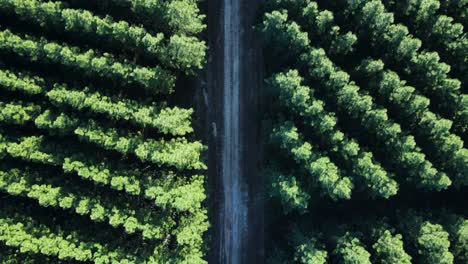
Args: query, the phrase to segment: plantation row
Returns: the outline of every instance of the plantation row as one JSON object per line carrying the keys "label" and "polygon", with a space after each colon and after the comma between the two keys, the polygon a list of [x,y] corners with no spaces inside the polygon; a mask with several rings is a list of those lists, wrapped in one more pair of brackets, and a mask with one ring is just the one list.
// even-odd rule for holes
{"label": "plantation row", "polygon": [[[68,224],[61,226],[54,225],[45,221],[42,215],[37,215],[38,212],[33,209],[28,208],[24,202],[12,201],[18,203],[21,209],[16,208],[2,204],[2,214],[0,220],[2,226],[1,241],[10,247],[20,248],[20,252],[12,252],[17,261],[21,259],[29,259],[29,263],[35,263],[48,257],[54,261],[60,263],[60,259],[66,260],[87,261],[93,261],[97,263],[158,263],[167,261],[168,257],[164,255],[164,252],[158,252],[158,247],[154,247],[147,245],[142,245],[138,250],[134,250],[127,247],[123,248],[119,248],[117,241],[120,239],[106,241],[99,232],[108,231],[104,229],[98,230],[91,226],[87,227],[83,225],[80,221],[70,220]],[[43,211],[50,218],[51,212]],[[110,236],[116,236],[110,232],[106,233]],[[61,215],[56,218],[63,218]]]}
{"label": "plantation row", "polygon": [[377,263],[397,263],[408,264],[417,262],[424,263],[453,263],[455,259],[461,263],[466,262],[467,258],[466,251],[468,220],[454,214],[444,214],[440,217],[429,217],[414,211],[401,215],[396,223],[392,223],[386,219],[363,220],[359,225],[342,225],[338,229],[325,226],[321,226],[321,230],[310,230],[304,223],[295,225],[290,231],[288,242],[292,247],[293,261],[288,257],[287,252],[278,249],[267,261],[271,263],[315,263],[320,264],[335,261],[334,263],[360,263],[364,264]]}
{"label": "plantation row", "polygon": [[[205,64],[206,43],[197,36],[205,27],[197,2],[192,0],[142,1],[78,1],[0,0],[0,53],[2,57],[0,64],[0,189],[2,195],[0,222],[0,258],[11,263],[69,263],[74,262],[115,263],[206,263],[204,235],[209,226],[205,203],[205,165],[202,154],[207,149],[196,137],[192,122],[194,111],[181,100],[175,91],[181,86],[186,86]],[[182,87],[187,96],[191,91]]]}
{"label": "plantation row", "polygon": [[[265,89],[273,104],[265,115],[270,133],[266,140],[266,151],[271,154],[265,165],[269,196],[273,199],[268,204],[273,215],[266,232],[271,232],[270,255],[278,263],[398,263],[412,263],[411,259],[423,263],[462,263],[467,251],[460,245],[457,254],[449,252],[449,236],[442,226],[420,219],[417,225],[396,230],[379,222],[372,225],[376,228],[355,236],[353,223],[358,223],[359,213],[351,211],[338,212],[328,221],[317,215],[321,202],[333,207],[340,203],[348,204],[385,203],[386,198],[394,202],[385,214],[394,215],[396,209],[408,207],[404,199],[411,193],[463,192],[468,182],[468,151],[464,145],[468,120],[468,97],[464,92],[466,73],[464,69],[468,48],[462,25],[448,15],[439,13],[440,3],[436,1],[396,1],[364,0],[316,1],[268,0],[265,5],[263,20],[257,27],[265,43],[266,74]],[[352,224],[338,223],[339,232],[331,234],[326,224],[342,214],[348,215]],[[297,233],[297,225],[302,225],[305,230],[315,230],[310,235]],[[274,232],[280,226],[289,226],[282,232]],[[284,256],[275,255],[276,247]],[[455,241],[454,233],[450,233],[450,241]],[[435,214],[441,208],[434,208]],[[459,218],[464,221],[463,213]]]}
{"label": "plantation row", "polygon": [[137,101],[123,98],[122,100],[116,96],[107,96],[91,88],[87,87],[81,90],[71,89],[65,84],[54,83],[52,88],[47,87],[45,80],[38,76],[31,76],[24,72],[14,73],[10,71],[0,69],[0,79],[1,89],[21,92],[27,95],[45,95],[54,106],[66,108],[68,107],[78,111],[87,110],[96,114],[102,114],[111,119],[118,121],[129,121],[143,128],[150,127],[158,129],[161,133],[175,135],[173,136],[182,135],[193,132],[190,122],[193,110],[187,109],[164,107],[165,103],[145,105]]}
{"label": "plantation row", "polygon": [[[440,55],[442,59],[450,64],[451,68],[451,73],[459,79],[462,83],[463,92],[466,92],[466,86],[468,79],[466,64],[468,57],[468,40],[467,35],[464,31],[464,27],[461,23],[457,23],[452,16],[438,12],[443,4],[457,1],[441,1],[437,0],[423,1],[402,1],[398,2],[386,0],[383,2],[395,14],[398,21],[406,22],[411,30],[417,37],[421,39],[426,47],[432,50],[441,51]],[[460,12],[465,8],[461,7]]]}
{"label": "plantation row", "polygon": [[35,62],[56,65],[60,65],[85,76],[101,78],[118,81],[128,85],[133,84],[137,84],[153,93],[163,93],[165,94],[173,92],[173,88],[175,83],[175,78],[172,74],[158,66],[150,68],[140,66],[127,62],[119,62],[110,54],[101,54],[91,49],[85,52],[81,52],[78,48],[59,44],[42,39],[37,39],[27,36],[22,37],[13,33],[8,29],[0,32],[0,40],[3,44],[0,48],[3,52],[12,53],[17,56],[30,62]]}
{"label": "plantation row", "polygon": [[197,4],[199,0],[174,0],[166,1],[114,0],[92,1],[69,0],[66,2],[73,6],[96,10],[96,12],[108,12],[114,10],[124,13],[127,19],[141,23],[150,28],[155,28],[175,34],[180,34],[193,35],[198,34],[206,28],[204,21],[205,15],[201,14]]}
{"label": "plantation row", "polygon": [[185,179],[170,171],[164,171],[152,173],[145,171],[139,171],[137,166],[122,166],[107,159],[99,161],[89,156],[85,149],[76,144],[65,147],[55,140],[47,140],[42,136],[36,136],[20,138],[13,141],[8,141],[4,135],[0,139],[3,156],[8,155],[24,161],[41,164],[61,167],[64,173],[75,174],[80,177],[98,184],[107,185],[113,189],[121,191],[123,190],[130,195],[142,195],[149,200],[153,200],[156,205],[164,208],[169,207],[182,211],[193,210],[201,205],[202,200],[204,196],[193,196],[189,201],[183,201],[183,195],[189,190],[197,195],[203,188],[203,180],[200,176],[195,176],[190,179]]}
{"label": "plantation row", "polygon": [[173,35],[167,40],[162,32],[155,35],[150,34],[145,28],[138,26],[133,26],[125,21],[114,22],[110,16],[104,18],[94,15],[90,11],[66,8],[63,2],[43,2],[35,0],[17,0],[13,1],[7,0],[2,0],[0,3],[0,11],[7,15],[15,15],[20,20],[32,25],[39,25],[42,31],[61,32],[92,41],[96,44],[105,43],[110,46],[115,50],[126,49],[132,52],[143,52],[143,55],[158,60],[166,67],[170,67],[181,70],[187,73],[194,73],[194,70],[200,70],[203,64],[206,47],[203,41],[201,41],[194,37],[189,37],[182,34]]}
{"label": "plantation row", "polygon": [[200,153],[204,148],[202,144],[198,142],[189,142],[183,138],[174,138],[169,141],[162,139],[158,140],[148,139],[130,132],[126,133],[122,131],[118,131],[114,128],[103,127],[93,120],[89,119],[85,120],[75,116],[70,116],[64,113],[58,113],[48,109],[40,113],[40,106],[31,104],[24,106],[20,104],[7,104],[0,102],[3,107],[0,117],[0,121],[7,123],[18,125],[25,125],[33,120],[37,128],[49,130],[49,134],[64,136],[70,134],[74,134],[84,141],[90,142],[108,150],[113,150],[122,153],[123,155],[134,154],[142,160],[153,163],[160,166],[166,165],[181,169],[205,169],[206,167],[200,160]]}

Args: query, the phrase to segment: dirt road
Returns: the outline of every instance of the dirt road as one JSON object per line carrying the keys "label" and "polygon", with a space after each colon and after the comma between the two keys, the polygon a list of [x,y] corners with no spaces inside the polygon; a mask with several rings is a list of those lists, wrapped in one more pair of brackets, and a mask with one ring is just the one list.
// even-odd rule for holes
{"label": "dirt road", "polygon": [[263,263],[263,235],[262,180],[258,170],[260,147],[258,111],[258,93],[261,83],[261,57],[260,46],[252,27],[260,0],[221,0],[223,1],[208,1],[208,36],[210,48],[206,91],[207,125],[210,132],[209,175],[215,203],[211,205],[215,208],[211,218],[213,226],[211,253],[209,259],[211,263]]}
{"label": "dirt road", "polygon": [[241,13],[239,0],[224,0],[223,13],[223,46],[224,54],[223,87],[224,97],[223,122],[222,163],[222,185],[224,192],[220,223],[221,232],[220,259],[220,263],[241,263],[241,259],[246,243],[248,231],[247,214],[248,193],[246,189],[246,183],[242,177],[241,164],[240,160],[241,156],[240,105],[240,80],[241,76],[240,67],[241,58],[240,54],[241,48],[241,28],[240,19]]}

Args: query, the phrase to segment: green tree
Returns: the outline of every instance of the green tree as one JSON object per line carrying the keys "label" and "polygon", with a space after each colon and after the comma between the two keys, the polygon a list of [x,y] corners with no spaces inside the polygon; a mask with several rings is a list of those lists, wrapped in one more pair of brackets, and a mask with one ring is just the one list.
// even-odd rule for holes
{"label": "green tree", "polygon": [[347,232],[346,234],[338,238],[336,247],[333,253],[337,256],[339,263],[346,264],[371,264],[370,259],[370,253],[366,250],[364,246],[358,238]]}
{"label": "green tree", "polygon": [[300,165],[312,178],[311,182],[319,185],[324,195],[329,197],[334,200],[343,199],[349,199],[351,196],[351,192],[354,186],[350,178],[342,175],[342,173],[339,169],[329,158],[321,153],[316,146],[312,146],[309,142],[304,142],[297,129],[292,122],[284,122],[286,123],[280,124],[273,129],[271,136],[273,144],[277,144],[279,148],[288,153],[298,165]]}
{"label": "green tree", "polygon": [[375,236],[377,239],[372,246],[375,252],[375,256],[373,256],[373,263],[389,264],[411,264],[412,258],[405,251],[403,244],[403,238],[401,234],[393,235],[391,230],[381,230],[377,231]]}
{"label": "green tree", "polygon": [[292,231],[292,239],[295,246],[295,254],[294,258],[298,263],[309,264],[323,264],[327,263],[328,258],[328,254],[323,245],[321,245],[317,238],[313,235],[305,235],[301,233],[297,228]]}
{"label": "green tree", "polygon": [[[301,31],[300,27],[296,24],[290,23],[286,23],[288,20],[288,14],[286,10],[274,11],[270,13],[266,13],[263,18],[262,24],[258,26],[258,30],[262,33],[265,43],[275,43],[275,45],[268,45],[269,49],[271,49],[270,54],[275,57],[275,62],[289,60],[297,56],[301,53],[305,51],[310,43],[307,33]],[[288,48],[288,53],[281,52],[286,45]]]}
{"label": "green tree", "polygon": [[385,62],[399,67],[404,77],[412,80],[415,86],[431,99],[433,104],[437,106],[437,110],[445,114],[454,121],[457,131],[465,134],[468,115],[468,101],[465,95],[460,93],[461,82],[457,79],[449,78],[450,66],[440,61],[440,55],[436,52],[429,52],[420,50],[422,44],[420,40],[410,35],[407,27],[400,24],[395,24],[393,14],[386,11],[385,7],[380,0],[366,1],[361,0],[353,1],[345,0],[344,3],[342,14],[350,18],[355,29],[361,41],[369,41],[373,51],[376,51],[376,56],[382,56]]}
{"label": "green tree", "polygon": [[283,207],[284,214],[288,214],[292,211],[296,211],[303,212],[307,210],[310,196],[303,188],[298,180],[294,176],[281,174],[277,171],[272,169],[265,172],[267,178],[270,182],[269,191],[270,196],[274,197],[280,201]]}
{"label": "green tree", "polygon": [[372,153],[361,150],[359,145],[355,139],[350,138],[337,127],[337,119],[334,114],[327,112],[324,108],[324,102],[314,97],[314,90],[306,86],[302,85],[303,79],[299,74],[297,70],[291,70],[285,73],[279,73],[274,75],[267,80],[267,86],[279,95],[280,103],[289,109],[295,114],[299,116],[307,126],[314,128],[313,132],[319,136],[321,145],[325,146],[336,156],[342,160],[348,170],[352,172],[354,179],[364,183],[356,185],[359,188],[364,187],[368,187],[372,196],[377,197],[383,197],[387,198],[396,194],[398,189],[396,181],[390,178],[385,170],[374,161]]}

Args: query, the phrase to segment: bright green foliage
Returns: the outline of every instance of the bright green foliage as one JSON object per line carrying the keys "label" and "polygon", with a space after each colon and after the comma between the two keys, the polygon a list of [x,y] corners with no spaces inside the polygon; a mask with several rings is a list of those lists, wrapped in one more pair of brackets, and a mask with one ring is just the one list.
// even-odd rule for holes
{"label": "bright green foliage", "polygon": [[[172,233],[177,236],[177,243],[180,245],[184,245],[191,246],[186,249],[189,250],[195,250],[194,255],[195,259],[199,262],[201,261],[201,254],[200,249],[203,245],[203,238],[202,234],[208,229],[209,225],[207,221],[208,216],[207,215],[206,209],[197,210],[197,211],[190,215],[181,216],[179,222],[179,226]],[[188,254],[186,261],[190,261],[190,254]]]}
{"label": "bright green foliage", "polygon": [[173,166],[179,169],[207,169],[201,160],[200,154],[204,149],[203,145],[199,142],[189,142],[185,139],[171,139],[170,141],[162,140],[154,140],[150,139],[146,140],[138,136],[132,135],[123,135],[116,130],[103,128],[91,121],[90,123],[76,128],[73,132],[82,139],[99,145],[108,150],[114,150],[124,154],[133,153],[143,161],[148,161],[158,165],[166,165]]}
{"label": "bright green foliage", "polygon": [[174,76],[167,71],[158,66],[151,68],[139,66],[129,63],[117,61],[112,55],[106,53],[101,55],[97,51],[90,49],[85,52],[76,47],[66,45],[62,45],[42,39],[37,39],[27,36],[22,37],[13,33],[9,30],[0,31],[0,43],[1,41],[0,51],[11,52],[30,62],[38,62],[48,64],[56,64],[61,65],[71,70],[76,71],[86,76],[105,78],[118,81],[129,84],[138,84],[152,93],[161,93],[165,94],[173,92],[173,88],[175,80]]}
{"label": "bright green foliage", "polygon": [[63,232],[54,232],[46,226],[35,224],[33,219],[18,215],[14,216],[5,216],[2,214],[0,221],[0,240],[8,246],[19,248],[21,252],[36,253],[40,253],[49,256],[55,256],[60,259],[84,261],[88,261],[92,260],[96,263],[131,263],[135,261],[137,257],[128,255],[119,250],[114,250],[97,242],[89,241],[83,241],[79,239],[76,234],[67,234]]}
{"label": "bright green foliage", "polygon": [[323,194],[334,200],[341,199],[350,199],[353,186],[350,178],[340,175],[342,174],[333,162],[329,158],[325,156],[314,146],[307,142],[304,142],[293,123],[289,122],[276,126],[271,133],[272,141],[278,145],[283,151],[287,151],[296,163],[301,166],[312,179],[312,182],[317,182],[322,190]]}
{"label": "bright green foliage", "polygon": [[41,163],[49,165],[56,165],[60,164],[60,160],[63,158],[62,155],[55,153],[50,153],[50,151],[44,151],[40,150],[42,145],[43,137],[34,136],[30,137],[21,138],[18,142],[12,141],[4,141],[7,147],[7,151],[11,156],[20,158],[29,161]]}
{"label": "bright green foliage", "polygon": [[377,240],[372,246],[375,252],[375,256],[373,256],[376,261],[372,263],[391,264],[411,264],[412,258],[405,251],[403,244],[402,235],[400,234],[393,235],[390,230],[379,231],[377,236]]}
{"label": "bright green foliage", "polygon": [[[165,229],[172,220],[166,217],[162,219],[158,219],[154,213],[148,211],[131,209],[130,203],[116,197],[104,197],[95,193],[93,194],[86,190],[79,189],[78,186],[72,184],[63,186],[58,183],[59,179],[55,178],[45,171],[43,173],[48,175],[44,176],[40,173],[26,169],[20,170],[16,169],[12,169],[7,171],[0,171],[0,189],[14,196],[23,196],[37,200],[40,205],[47,207],[60,207],[64,209],[73,209],[77,214],[88,215],[94,221],[105,221],[114,227],[123,226],[127,233],[142,232],[143,237],[150,239],[162,239],[167,231]],[[161,227],[159,222],[165,223],[166,227]]]}
{"label": "bright green foliage", "polygon": [[448,237],[448,233],[443,230],[442,226],[432,224],[428,222],[424,222],[420,227],[420,228],[417,240],[417,246],[419,249],[418,253],[420,254],[425,261],[425,263],[433,264],[440,263],[453,263],[453,255],[449,252],[449,248],[450,244]]}
{"label": "bright green foliage", "polygon": [[339,263],[346,264],[371,264],[370,259],[370,254],[364,247],[360,240],[356,237],[348,233],[338,239],[336,248],[333,253],[338,256]]}
{"label": "bright green foliage", "polygon": [[296,248],[296,259],[294,259],[300,263],[310,263],[325,264],[327,259],[327,253],[325,250],[317,249],[314,241],[312,240],[306,243],[301,245]]}
{"label": "bright green foliage", "polygon": [[133,154],[142,160],[150,162],[160,166],[164,165],[173,166],[178,169],[206,169],[206,165],[201,160],[201,152],[206,148],[199,142],[189,142],[184,138],[174,138],[170,140],[159,139],[161,140],[146,139],[140,135],[102,126],[92,119],[84,120],[62,113],[58,114],[50,110],[46,110],[34,121],[38,128],[50,130],[51,133],[60,135],[75,134],[82,140],[95,144],[105,149],[119,152],[124,155]]}
{"label": "bright green foliage", "polygon": [[296,210],[300,212],[306,211],[310,197],[310,196],[303,188],[298,180],[294,176],[286,175],[280,175],[277,171],[273,170],[268,170],[266,177],[271,180],[269,193],[271,197],[278,199],[282,204],[284,213],[287,214],[291,212]]}
{"label": "bright green foliage", "polygon": [[42,78],[29,76],[22,73],[16,73],[6,70],[0,69],[0,87],[9,91],[20,91],[26,94],[33,95],[42,93],[44,90],[44,81]]}
{"label": "bright green foliage", "polygon": [[[15,142],[1,139],[0,143],[4,152],[14,157],[31,162],[48,165],[61,166],[65,173],[75,173],[80,177],[100,184],[107,185],[116,190],[122,190],[131,195],[142,195],[146,198],[154,201],[156,205],[162,208],[172,208],[181,211],[186,211],[193,212],[199,209],[205,197],[203,193],[203,179],[199,176],[194,176],[186,180],[178,177],[171,172],[162,172],[156,179],[146,172],[140,172],[135,168],[130,169],[118,165],[107,159],[100,161],[95,159],[84,153],[76,146],[69,146],[67,148],[51,140],[45,140],[44,137],[33,137],[18,138]],[[185,199],[189,194],[191,199]]]}
{"label": "bright green foliage", "polygon": [[0,101],[0,123],[6,123],[18,125],[23,125],[34,120],[37,117],[41,110],[41,108],[37,105],[20,102],[6,103]]}
{"label": "bright green foliage", "polygon": [[82,1],[0,0],[0,25],[0,160],[0,263],[7,263],[166,263],[205,264],[206,242],[203,237],[209,227],[206,205],[204,152],[206,148],[197,138],[192,122],[195,113],[183,96],[205,63],[206,43],[198,35],[206,26],[196,0],[120,0]]}
{"label": "bright green foliage", "polygon": [[171,0],[167,1],[153,0],[106,0],[102,2],[110,2],[114,4],[119,5],[125,8],[130,8],[135,15],[148,24],[155,23],[156,25],[163,24],[169,29],[178,32],[188,34],[196,34],[201,32],[206,26],[202,22],[205,16],[200,14],[197,5],[197,0]]}
{"label": "bright green foliage", "polygon": [[327,252],[314,236],[308,235],[307,236],[301,233],[297,229],[293,231],[292,239],[295,246],[295,252],[294,256],[295,260],[299,263],[307,264],[311,263],[318,264],[323,264],[327,263],[328,254]]}
{"label": "bright green foliage", "polygon": [[66,85],[60,85],[56,84],[53,89],[48,92],[47,96],[52,103],[58,106],[68,106],[79,111],[88,110],[94,113],[102,113],[112,119],[121,120],[127,120],[144,127],[148,126],[156,128],[164,134],[183,135],[193,132],[191,125],[191,116],[194,110],[188,109],[182,109],[177,107],[171,108],[167,107],[163,108],[154,104],[146,106],[141,104],[136,101],[105,96],[98,92],[93,92],[86,88],[80,91],[68,89]]}
{"label": "bright green foliage", "polygon": [[55,30],[81,36],[86,39],[90,39],[98,43],[105,42],[115,47],[127,49],[132,51],[141,50],[146,56],[160,60],[163,64],[191,73],[195,70],[201,69],[204,62],[204,56],[206,48],[205,43],[194,37],[188,37],[184,35],[174,35],[169,39],[165,39],[163,34],[152,35],[147,32],[145,28],[131,25],[125,21],[116,22],[110,17],[101,18],[88,11],[76,9],[65,8],[63,3],[59,2],[49,2],[45,3],[35,0],[29,0],[25,1],[21,0],[14,1],[6,0],[0,1],[0,11],[8,14],[15,13],[20,19],[49,30]]}
{"label": "bright green foliage", "polygon": [[397,193],[397,183],[393,180],[389,178],[385,170],[384,170],[372,160],[372,154],[361,150],[357,142],[346,135],[338,129],[335,114],[325,111],[323,101],[314,98],[314,91],[308,87],[301,85],[303,78],[300,77],[298,71],[292,70],[285,73],[276,74],[267,81],[268,86],[279,94],[280,103],[284,104],[286,107],[302,118],[306,124],[314,128],[313,132],[317,133],[323,143],[333,152],[341,158],[346,161],[346,165],[356,178],[362,180],[366,186],[370,188],[371,194],[376,197],[382,196],[387,198]]}
{"label": "bright green foliage", "polygon": [[58,113],[47,109],[36,118],[34,122],[37,127],[41,129],[50,129],[50,134],[63,136],[68,134],[73,133],[74,129],[78,127],[80,122],[79,118],[72,117],[64,113]]}
{"label": "bright green foliage", "polygon": [[[122,99],[115,96],[106,96],[90,88],[84,88],[82,91],[70,89],[66,84],[54,84],[53,88],[49,90],[45,85],[43,79],[37,76],[32,76],[25,73],[20,73],[21,78],[8,71],[0,71],[0,75],[5,74],[3,78],[4,84],[2,88],[13,91],[18,90],[28,94],[35,94],[41,91],[50,90],[45,94],[51,103],[59,107],[69,107],[79,111],[88,111],[99,114],[104,114],[111,119],[123,121],[129,121],[143,127],[151,127],[156,128],[161,132],[165,134],[178,135],[185,135],[194,131],[191,125],[191,117],[193,113],[193,109],[184,109],[177,107],[165,107],[164,103],[159,105],[155,103],[148,105],[141,104],[137,101],[128,99]],[[19,86],[25,88],[15,88]]]}

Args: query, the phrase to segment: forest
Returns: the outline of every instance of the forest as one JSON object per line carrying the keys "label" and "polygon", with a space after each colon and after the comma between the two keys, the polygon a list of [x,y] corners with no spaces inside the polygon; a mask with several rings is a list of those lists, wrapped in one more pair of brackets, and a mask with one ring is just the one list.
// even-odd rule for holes
{"label": "forest", "polygon": [[467,136],[468,113],[467,76],[468,39],[465,30],[467,1],[409,0],[341,0],[337,1],[271,0],[266,2],[262,18],[257,28],[264,38],[265,76],[265,90],[270,102],[265,113],[265,144],[267,154],[265,173],[269,200],[266,204],[266,219],[267,263],[384,263],[426,263],[430,264],[468,263],[468,221],[466,217],[466,191],[468,176],[468,152],[463,141]]}
{"label": "forest", "polygon": [[2,263],[58,263],[83,262],[108,263],[205,263],[203,235],[209,225],[205,205],[205,172],[207,168],[201,156],[207,147],[194,135],[192,108],[173,94],[205,65],[206,43],[198,35],[206,26],[196,2],[191,0],[165,1],[112,0],[106,1],[72,1],[0,0],[0,107],[0,188],[2,195],[0,206],[0,259]]}
{"label": "forest", "polygon": [[[227,0],[0,0],[0,264],[90,263],[161,263],[374,264],[468,264],[468,151],[464,142],[468,140],[468,0]],[[260,135],[251,135],[248,126],[255,126]],[[257,84],[245,76],[257,76],[261,82]],[[253,143],[258,149],[244,146]],[[252,62],[259,56],[259,65]]]}

